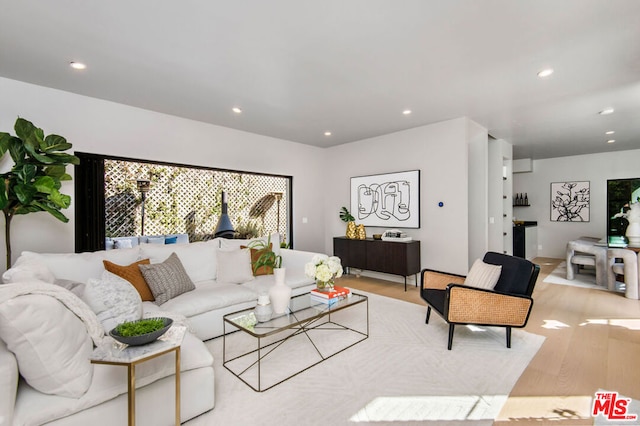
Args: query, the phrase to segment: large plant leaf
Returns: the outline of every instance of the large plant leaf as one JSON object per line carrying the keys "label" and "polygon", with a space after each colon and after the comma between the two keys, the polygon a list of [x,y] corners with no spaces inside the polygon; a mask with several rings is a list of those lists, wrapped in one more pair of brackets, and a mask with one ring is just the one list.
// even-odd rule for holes
{"label": "large plant leaf", "polygon": [[57,135],[52,134],[45,137],[44,141],[40,145],[40,149],[46,153],[50,153],[56,151],[65,151],[72,148],[72,144],[68,143],[64,137]]}
{"label": "large plant leaf", "polygon": [[18,118],[15,123],[14,127],[17,137],[25,141],[31,137],[35,132],[37,128],[31,122],[27,120],[22,118]]}
{"label": "large plant leaf", "polygon": [[41,176],[33,183],[39,193],[51,194],[53,191],[58,189],[56,182],[52,177],[48,176]]}
{"label": "large plant leaf", "polygon": [[71,196],[60,193],[57,189],[53,189],[49,195],[48,199],[56,206],[60,208],[65,209],[69,207],[71,202]]}
{"label": "large plant leaf", "polygon": [[14,186],[13,190],[19,202],[24,205],[28,205],[32,202],[34,197],[37,192],[36,188],[31,185],[20,184],[20,183]]}
{"label": "large plant leaf", "polygon": [[17,166],[21,166],[25,161],[26,151],[24,143],[18,138],[12,137],[9,142],[9,151],[12,158],[14,162]]}
{"label": "large plant leaf", "polygon": [[41,211],[46,211],[62,222],[67,223],[69,220],[64,214],[55,208],[53,208],[49,206],[44,203],[36,202],[32,203],[38,207],[39,207]]}
{"label": "large plant leaf", "polygon": [[46,156],[50,159],[53,159],[55,164],[62,165],[70,164],[77,165],[80,163],[79,158],[73,155],[62,153],[51,153]]}
{"label": "large plant leaf", "polygon": [[0,182],[0,210],[4,210],[7,207],[8,201],[6,186],[4,179],[3,178]]}
{"label": "large plant leaf", "polygon": [[29,184],[35,177],[37,173],[37,167],[32,164],[24,164],[22,167],[15,171],[19,182],[23,184]]}
{"label": "large plant leaf", "polygon": [[14,214],[21,215],[36,212],[44,211],[44,209],[38,206],[33,204],[30,204],[25,206],[21,205],[17,206],[14,211]]}
{"label": "large plant leaf", "polygon": [[63,165],[59,165],[55,164],[57,165],[51,165],[47,166],[44,170],[45,175],[49,176],[55,179],[61,179],[65,174],[66,176],[66,167]]}
{"label": "large plant leaf", "polygon": [[0,158],[4,155],[9,148],[10,141],[12,137],[9,133],[4,132],[0,132]]}

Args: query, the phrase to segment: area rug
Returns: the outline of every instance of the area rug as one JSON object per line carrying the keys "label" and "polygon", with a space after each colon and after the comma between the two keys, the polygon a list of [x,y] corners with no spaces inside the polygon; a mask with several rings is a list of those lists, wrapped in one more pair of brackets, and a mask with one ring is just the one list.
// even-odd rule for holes
{"label": "area rug", "polygon": [[[544,280],[543,282],[547,283],[594,289],[603,290],[607,290],[607,288],[596,284],[595,269],[581,269],[579,273],[574,274],[574,280],[566,280],[566,262],[561,262]],[[624,282],[616,282],[616,291],[624,292]]]}
{"label": "area rug", "polygon": [[[433,314],[429,324],[425,324],[426,307],[364,292],[369,298],[369,338],[290,379],[262,393],[255,392],[222,366],[223,340],[219,338],[208,341],[207,345],[215,358],[216,388],[215,409],[186,423],[190,426],[251,424],[270,425],[330,425],[381,424],[401,421],[437,424],[492,425],[512,388],[543,342],[544,337],[513,329],[511,350],[505,347],[505,329],[457,326],[451,351],[447,350],[448,324]],[[366,317],[354,308],[343,311],[344,315],[352,315],[365,321]],[[299,353],[292,353],[283,363],[294,362]]]}

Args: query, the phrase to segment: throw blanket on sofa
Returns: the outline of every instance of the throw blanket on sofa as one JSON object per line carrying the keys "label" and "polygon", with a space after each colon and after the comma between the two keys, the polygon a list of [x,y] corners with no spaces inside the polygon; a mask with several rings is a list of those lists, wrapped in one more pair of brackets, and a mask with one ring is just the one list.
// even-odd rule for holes
{"label": "throw blanket on sofa", "polygon": [[45,295],[55,298],[63,304],[77,316],[85,324],[87,331],[96,347],[105,339],[104,330],[96,315],[82,300],[72,293],[62,287],[40,281],[30,281],[14,284],[10,284],[0,285],[0,303],[4,302],[19,296],[34,294]]}

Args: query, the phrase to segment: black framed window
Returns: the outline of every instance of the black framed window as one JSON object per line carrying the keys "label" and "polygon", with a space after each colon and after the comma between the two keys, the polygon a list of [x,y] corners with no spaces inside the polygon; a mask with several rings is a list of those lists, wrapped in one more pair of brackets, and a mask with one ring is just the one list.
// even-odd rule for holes
{"label": "black framed window", "polygon": [[228,205],[228,214],[239,238],[244,238],[278,232],[285,241],[292,241],[292,212],[291,199],[292,177],[151,161],[75,152],[80,159],[80,165],[75,166],[76,252],[102,250],[105,246],[105,238],[145,235],[188,234],[191,242],[211,239],[222,209],[221,192],[225,192]]}

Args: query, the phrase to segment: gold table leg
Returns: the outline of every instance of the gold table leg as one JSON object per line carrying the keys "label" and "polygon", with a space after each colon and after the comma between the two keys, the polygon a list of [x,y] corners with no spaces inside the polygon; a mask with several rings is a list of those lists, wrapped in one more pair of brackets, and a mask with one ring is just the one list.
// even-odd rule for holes
{"label": "gold table leg", "polygon": [[128,367],[128,426],[135,426],[135,364],[129,364]]}
{"label": "gold table leg", "polygon": [[180,347],[178,346],[175,352],[175,413],[175,425],[178,426],[181,424],[180,419],[181,418],[180,413],[181,404],[180,402],[181,398],[180,385]]}

